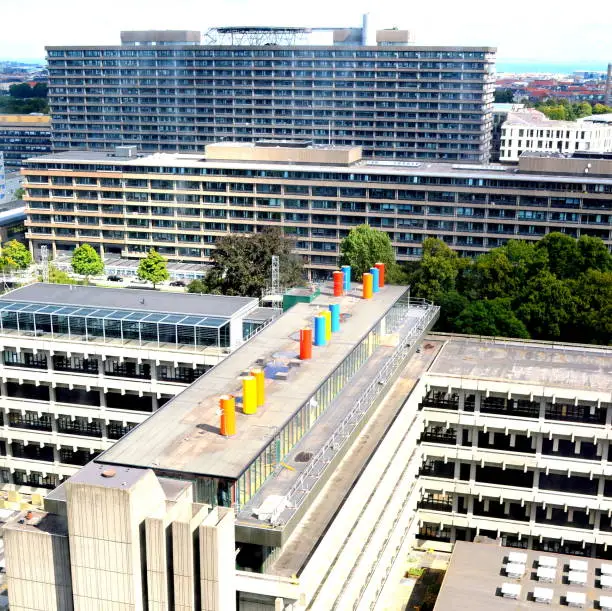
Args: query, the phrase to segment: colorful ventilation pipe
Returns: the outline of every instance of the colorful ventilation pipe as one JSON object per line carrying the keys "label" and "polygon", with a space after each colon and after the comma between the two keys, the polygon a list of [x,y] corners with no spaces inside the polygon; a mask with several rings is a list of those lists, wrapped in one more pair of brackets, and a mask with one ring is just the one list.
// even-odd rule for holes
{"label": "colorful ventilation pipe", "polygon": [[235,397],[232,395],[224,395],[220,397],[220,409],[221,413],[220,418],[220,433],[224,436],[231,436],[235,435],[236,431],[235,404]]}
{"label": "colorful ventilation pipe", "polygon": [[373,295],[373,278],[371,273],[365,272],[362,277],[362,295],[363,299],[371,299]]}

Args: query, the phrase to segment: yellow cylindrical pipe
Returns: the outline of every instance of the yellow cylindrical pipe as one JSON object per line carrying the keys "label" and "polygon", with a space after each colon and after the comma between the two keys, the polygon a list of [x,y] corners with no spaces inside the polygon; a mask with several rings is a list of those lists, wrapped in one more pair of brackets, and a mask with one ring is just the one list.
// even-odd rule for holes
{"label": "yellow cylindrical pipe", "polygon": [[220,406],[222,414],[221,417],[221,434],[225,436],[230,436],[235,435],[236,431],[235,408],[235,399],[233,395],[224,395],[220,397]]}
{"label": "yellow cylindrical pipe", "polygon": [[371,273],[367,272],[362,275],[362,281],[363,285],[362,296],[365,299],[371,299],[373,295],[373,277]]}
{"label": "yellow cylindrical pipe", "polygon": [[331,339],[332,333],[331,312],[327,310],[320,313],[325,317],[325,334],[326,340],[328,343]]}
{"label": "yellow cylindrical pipe", "polygon": [[265,402],[265,374],[263,369],[256,368],[250,371],[251,376],[255,377],[256,381],[256,386],[257,406],[262,407]]}
{"label": "yellow cylindrical pipe", "polygon": [[243,414],[255,414],[257,411],[257,389],[256,378],[253,376],[248,376],[243,378]]}

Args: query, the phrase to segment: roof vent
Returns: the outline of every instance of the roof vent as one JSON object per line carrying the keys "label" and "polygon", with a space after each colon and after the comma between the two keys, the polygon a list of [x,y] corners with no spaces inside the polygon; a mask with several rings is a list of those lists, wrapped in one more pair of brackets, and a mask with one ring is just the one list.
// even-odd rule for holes
{"label": "roof vent", "polygon": [[137,155],[137,146],[127,146],[115,146],[115,156],[125,158],[135,158]]}
{"label": "roof vent", "polygon": [[101,476],[105,478],[111,478],[115,476],[116,475],[116,471],[114,469],[110,468],[109,468],[107,469],[106,469],[101,472]]}

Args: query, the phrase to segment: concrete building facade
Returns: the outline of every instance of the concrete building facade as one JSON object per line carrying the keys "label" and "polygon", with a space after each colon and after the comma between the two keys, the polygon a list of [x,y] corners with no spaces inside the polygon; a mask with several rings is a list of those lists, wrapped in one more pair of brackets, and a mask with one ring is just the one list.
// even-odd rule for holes
{"label": "concrete building facade", "polygon": [[44,284],[40,283],[14,290],[0,296],[0,334],[2,357],[0,364],[1,393],[0,478],[3,488],[23,493],[44,495],[152,414],[239,346],[275,315],[274,311],[258,307],[257,299],[233,297],[157,293],[152,291]]}
{"label": "concrete building facade", "polygon": [[313,278],[326,278],[338,266],[340,242],[354,226],[365,223],[388,233],[400,262],[421,257],[423,240],[429,236],[439,238],[463,255],[473,256],[516,239],[535,240],[555,230],[576,237],[591,234],[612,247],[611,226],[612,160],[605,156],[538,154],[524,154],[517,169],[501,165],[475,166],[366,160],[355,147],[315,147],[306,142],[263,143],[223,143],[207,146],[206,155],[171,154],[137,155],[70,151],[29,160],[24,168],[27,209],[27,237],[34,253],[44,243],[55,256],[68,253],[80,243],[89,243],[105,254],[135,259],[144,256],[152,245],[171,261],[208,262],[217,236],[233,233],[250,235],[267,227],[280,227],[295,240],[295,251],[302,255]]}
{"label": "concrete building facade", "polygon": [[51,117],[47,115],[33,115],[0,115],[0,151],[4,154],[5,167],[20,167],[23,160],[33,156],[45,154],[51,152]]}
{"label": "concrete building facade", "polygon": [[597,152],[602,153],[612,151],[612,126],[602,122],[585,120],[571,121],[561,121],[548,119],[544,114],[534,109],[521,109],[523,110],[508,113],[507,120],[501,125],[501,135],[499,161],[504,162],[518,162],[520,156],[524,151],[553,152],[571,155],[576,152]]}
{"label": "concrete building facade", "polygon": [[200,152],[206,144],[223,139],[249,142],[263,138],[308,138],[319,144],[362,146],[368,156],[402,159],[448,160],[473,163],[486,162],[489,158],[496,49],[489,47],[448,47],[408,46],[411,36],[404,30],[381,30],[367,37],[361,29],[336,30],[329,45],[294,44],[303,28],[219,28],[205,38],[216,44],[200,44],[199,32],[122,32],[122,46],[47,47],[49,71],[49,99],[53,117],[53,146],[56,151],[71,149],[109,150],[118,145],[135,145],[144,151]]}

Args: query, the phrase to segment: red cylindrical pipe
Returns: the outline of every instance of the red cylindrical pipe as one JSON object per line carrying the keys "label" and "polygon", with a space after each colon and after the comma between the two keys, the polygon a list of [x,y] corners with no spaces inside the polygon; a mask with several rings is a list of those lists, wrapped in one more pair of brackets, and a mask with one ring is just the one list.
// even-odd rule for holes
{"label": "red cylindrical pipe", "polygon": [[342,271],[333,271],[333,295],[340,298],[343,294],[344,275]]}
{"label": "red cylindrical pipe", "polygon": [[379,288],[380,288],[384,287],[385,283],[385,264],[380,262],[377,262],[374,267],[378,269],[379,271]]}
{"label": "red cylindrical pipe", "polygon": [[312,329],[308,328],[300,329],[300,360],[307,360],[312,358]]}

